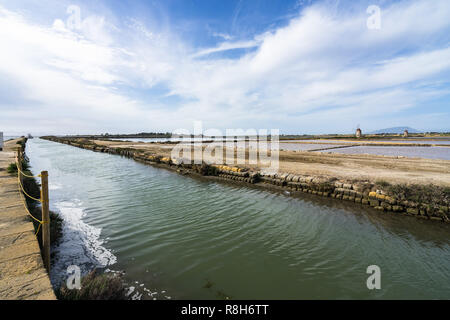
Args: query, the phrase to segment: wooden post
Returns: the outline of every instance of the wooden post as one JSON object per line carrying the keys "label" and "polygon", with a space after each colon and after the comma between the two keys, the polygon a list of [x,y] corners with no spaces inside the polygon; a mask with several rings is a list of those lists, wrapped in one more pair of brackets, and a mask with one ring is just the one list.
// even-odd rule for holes
{"label": "wooden post", "polygon": [[19,173],[22,171],[22,152],[20,148],[18,148],[18,152],[17,159],[18,159],[17,163],[18,169],[18,176],[21,184],[23,187],[23,175]]}
{"label": "wooden post", "polygon": [[44,263],[48,273],[50,274],[50,228],[49,205],[48,182],[48,171],[41,171],[41,190],[42,212],[42,222],[43,220],[42,230],[43,257]]}

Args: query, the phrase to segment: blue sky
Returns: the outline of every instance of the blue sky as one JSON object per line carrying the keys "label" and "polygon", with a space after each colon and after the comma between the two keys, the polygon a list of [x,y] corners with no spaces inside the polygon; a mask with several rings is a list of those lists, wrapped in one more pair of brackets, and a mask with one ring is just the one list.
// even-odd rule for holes
{"label": "blue sky", "polygon": [[[395,126],[408,126],[423,130],[450,130],[450,4],[449,0],[366,1],[325,0],[321,1],[297,0],[222,0],[110,1],[0,0],[0,130],[8,134],[66,134],[111,132],[171,131],[181,128],[192,130],[194,121],[203,121],[203,128],[232,129],[280,129],[281,133],[345,133],[353,131],[358,124],[366,131]],[[373,14],[366,9],[373,4],[380,8],[380,28],[368,28],[367,21]]]}

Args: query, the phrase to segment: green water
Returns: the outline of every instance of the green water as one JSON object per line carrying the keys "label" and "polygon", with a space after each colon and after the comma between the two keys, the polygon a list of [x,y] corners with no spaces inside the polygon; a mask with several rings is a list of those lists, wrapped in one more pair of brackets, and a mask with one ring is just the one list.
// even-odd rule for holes
{"label": "green water", "polygon": [[[450,227],[444,224],[378,212],[364,206],[304,195],[297,197],[255,188],[186,177],[163,169],[153,168],[119,156],[97,153],[34,138],[28,142],[27,151],[34,171],[48,170],[50,174],[50,198],[53,209],[59,211],[66,221],[63,240],[59,246],[53,248],[55,254],[52,282],[57,283],[65,279],[67,266],[75,264],[86,270],[96,265],[107,265],[108,269],[126,271],[125,278],[142,299],[222,299],[226,297],[239,299],[450,299]],[[378,265],[381,269],[381,290],[368,290],[366,269],[369,265]]]}

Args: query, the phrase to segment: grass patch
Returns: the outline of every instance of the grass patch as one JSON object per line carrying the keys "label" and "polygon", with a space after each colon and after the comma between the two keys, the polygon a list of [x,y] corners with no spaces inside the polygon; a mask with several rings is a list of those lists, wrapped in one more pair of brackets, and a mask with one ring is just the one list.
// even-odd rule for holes
{"label": "grass patch", "polygon": [[215,167],[204,163],[200,166],[196,166],[195,168],[196,172],[197,172],[203,176],[217,176],[218,174],[218,169]]}
{"label": "grass patch", "polygon": [[442,187],[430,184],[431,185],[412,185],[400,184],[398,185],[390,185],[384,190],[389,194],[393,196],[398,200],[403,201],[412,201],[418,203],[427,204],[433,206],[450,206],[450,187]]}
{"label": "grass patch", "polygon": [[[50,222],[50,239],[51,245],[57,244],[62,236],[62,231],[63,219],[56,213],[50,210],[49,214]],[[42,210],[39,202],[35,201],[31,199],[27,199],[27,205],[31,214],[37,219],[42,220]],[[27,192],[34,197],[40,198],[40,189],[36,181],[27,183],[27,188],[25,185],[25,179],[24,182],[24,187]],[[41,236],[42,226],[37,238],[40,246],[42,247],[42,238]],[[33,219],[35,229],[36,231],[40,224]],[[28,180],[34,180],[33,178]]]}
{"label": "grass patch", "polygon": [[[9,174],[17,176],[18,172],[17,164],[16,163],[12,163],[8,165],[7,170],[7,171]],[[30,168],[27,161],[23,160],[22,163],[22,170],[25,174],[30,175],[31,175]]]}
{"label": "grass patch", "polygon": [[[63,219],[56,213],[50,210],[50,234],[51,244],[56,244],[60,239],[62,235],[62,229]],[[41,195],[40,194],[40,185],[35,178],[23,177],[23,187],[26,192],[33,197],[39,199]],[[25,196],[27,206],[30,212],[33,216],[39,220],[42,220],[42,210],[39,202],[29,198]],[[23,171],[26,175],[30,176],[34,174],[30,171],[30,167],[27,161],[23,159],[22,164]],[[12,163],[7,167],[7,172],[13,175],[17,176],[18,172],[16,163]],[[30,218],[33,222],[36,231],[39,226],[39,223],[34,220],[35,219]],[[38,241],[40,246],[42,247],[42,237],[38,236]]]}
{"label": "grass patch", "polygon": [[392,185],[388,182],[384,180],[379,180],[375,182],[377,183],[376,184],[380,186],[386,188],[384,187],[388,187]]}
{"label": "grass patch", "polygon": [[50,235],[51,243],[57,243],[60,239],[62,236],[62,229],[63,219],[56,213],[52,211],[50,211]]}
{"label": "grass patch", "polygon": [[65,282],[56,293],[58,299],[61,300],[128,300],[127,294],[127,290],[121,276],[117,274],[100,273],[96,269],[81,279],[81,290],[73,289],[71,290],[67,288]]}
{"label": "grass patch", "polygon": [[16,163],[12,163],[7,167],[7,171],[9,174],[17,176],[18,170],[17,165]]}
{"label": "grass patch", "polygon": [[23,139],[18,141],[17,140],[16,144],[22,146],[20,147],[25,148],[25,140]]}

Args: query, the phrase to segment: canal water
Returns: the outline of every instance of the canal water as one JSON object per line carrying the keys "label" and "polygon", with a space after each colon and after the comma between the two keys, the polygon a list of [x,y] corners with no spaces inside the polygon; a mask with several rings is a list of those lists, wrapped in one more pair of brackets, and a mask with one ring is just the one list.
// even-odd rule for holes
{"label": "canal water", "polygon": [[[59,245],[52,248],[55,254],[51,277],[55,286],[66,279],[66,268],[71,265],[79,265],[84,271],[100,266],[109,271],[123,271],[132,297],[136,299],[400,299],[450,299],[450,227],[444,224],[378,212],[364,206],[306,195],[297,198],[284,193],[271,192],[255,187],[241,186],[182,176],[167,170],[147,166],[122,157],[94,152],[33,138],[27,142],[27,152],[34,174],[44,169],[49,171],[51,209],[60,213],[64,220],[64,235]],[[366,272],[369,265],[378,265],[381,270],[381,290],[368,290],[366,283],[369,276]]]}

